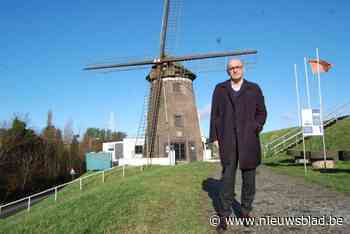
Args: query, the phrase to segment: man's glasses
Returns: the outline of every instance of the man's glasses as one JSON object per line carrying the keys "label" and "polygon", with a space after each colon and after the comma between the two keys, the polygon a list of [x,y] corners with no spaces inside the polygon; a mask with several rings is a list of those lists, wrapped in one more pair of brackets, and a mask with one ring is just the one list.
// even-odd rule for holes
{"label": "man's glasses", "polygon": [[236,66],[228,68],[228,70],[232,71],[233,70],[237,69],[241,69],[244,67],[242,66]]}

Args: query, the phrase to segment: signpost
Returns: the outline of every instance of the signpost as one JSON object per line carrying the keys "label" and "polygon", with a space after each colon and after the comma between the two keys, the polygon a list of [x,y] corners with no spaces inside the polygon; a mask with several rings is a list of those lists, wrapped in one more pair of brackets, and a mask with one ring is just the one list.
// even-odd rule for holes
{"label": "signpost", "polygon": [[309,136],[323,136],[323,125],[321,119],[320,110],[318,109],[312,109],[308,108],[306,109],[302,109],[302,119],[303,135],[304,137]]}

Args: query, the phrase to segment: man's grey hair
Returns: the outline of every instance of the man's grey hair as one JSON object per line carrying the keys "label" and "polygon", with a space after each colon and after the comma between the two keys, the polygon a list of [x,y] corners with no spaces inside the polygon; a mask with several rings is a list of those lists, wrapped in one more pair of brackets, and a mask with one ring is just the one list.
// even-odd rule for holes
{"label": "man's grey hair", "polygon": [[229,63],[233,60],[237,60],[241,61],[243,68],[244,70],[245,65],[244,61],[240,59],[230,58],[232,59],[229,59],[226,65],[226,71],[228,75],[230,75],[229,72]]}

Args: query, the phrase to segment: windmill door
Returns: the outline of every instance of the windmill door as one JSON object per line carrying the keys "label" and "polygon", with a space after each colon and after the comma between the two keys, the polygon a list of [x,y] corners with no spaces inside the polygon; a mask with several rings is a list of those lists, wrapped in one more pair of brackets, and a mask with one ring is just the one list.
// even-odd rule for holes
{"label": "windmill door", "polygon": [[174,143],[171,145],[173,145],[175,153],[175,160],[178,161],[182,161],[186,160],[186,154],[185,143]]}

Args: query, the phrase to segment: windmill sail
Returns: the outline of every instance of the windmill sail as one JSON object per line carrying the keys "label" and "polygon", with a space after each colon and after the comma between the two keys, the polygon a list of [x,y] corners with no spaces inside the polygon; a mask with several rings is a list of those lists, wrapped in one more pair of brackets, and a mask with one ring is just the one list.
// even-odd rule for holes
{"label": "windmill sail", "polygon": [[168,20],[166,37],[165,48],[165,54],[175,54],[178,48],[179,43],[180,27],[180,21],[182,13],[183,4],[183,0],[173,0],[169,2],[169,9]]}

